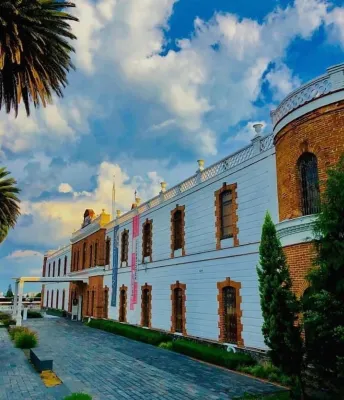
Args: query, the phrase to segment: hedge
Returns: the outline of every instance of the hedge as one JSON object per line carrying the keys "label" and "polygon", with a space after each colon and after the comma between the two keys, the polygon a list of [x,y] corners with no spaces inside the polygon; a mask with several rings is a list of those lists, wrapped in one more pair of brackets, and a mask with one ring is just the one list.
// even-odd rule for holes
{"label": "hedge", "polygon": [[180,339],[172,342],[172,350],[185,355],[207,362],[224,367],[229,369],[236,370],[241,366],[247,366],[254,365],[257,363],[250,355],[238,352],[235,353],[231,351],[229,352],[223,349],[212,346],[209,346],[186,340]]}
{"label": "hedge", "polygon": [[118,322],[102,320],[92,319],[86,324],[90,327],[103,330],[109,332],[123,336],[128,338],[146,343],[157,346],[161,343],[169,340],[168,336],[162,333],[134,326],[123,324]]}
{"label": "hedge", "polygon": [[65,317],[67,316],[67,312],[64,310],[56,309],[52,308],[48,308],[47,310],[46,308],[46,314],[60,317]]}

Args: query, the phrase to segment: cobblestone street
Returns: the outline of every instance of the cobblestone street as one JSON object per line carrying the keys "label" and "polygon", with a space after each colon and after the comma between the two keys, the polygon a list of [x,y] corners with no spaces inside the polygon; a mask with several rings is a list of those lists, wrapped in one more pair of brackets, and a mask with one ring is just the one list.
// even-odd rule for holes
{"label": "cobblestone street", "polygon": [[22,400],[61,399],[68,393],[81,391],[91,394],[94,399],[102,400],[109,399],[135,399],[183,400],[192,399],[227,400],[247,392],[263,393],[276,391],[276,387],[248,377],[198,362],[182,355],[93,329],[59,318],[54,319],[31,320],[26,324],[39,333],[40,345],[51,353],[54,365],[54,371],[64,383],[58,387],[49,389],[44,386],[39,376],[29,364],[21,350],[14,348],[5,330],[0,331],[1,337],[1,367],[0,374],[1,400]]}

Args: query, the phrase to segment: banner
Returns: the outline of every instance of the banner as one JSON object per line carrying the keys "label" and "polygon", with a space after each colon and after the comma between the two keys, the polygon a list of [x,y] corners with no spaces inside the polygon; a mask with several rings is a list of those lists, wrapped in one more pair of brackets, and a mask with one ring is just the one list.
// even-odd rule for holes
{"label": "banner", "polygon": [[114,229],[113,253],[112,276],[112,291],[111,302],[111,306],[116,307],[117,291],[118,268],[118,256],[119,236],[119,226],[115,226]]}
{"label": "banner", "polygon": [[139,239],[138,241],[139,233],[139,217],[138,215],[133,218],[132,223],[132,243],[131,266],[131,285],[130,306],[130,310],[134,310],[134,305],[137,304],[137,263],[138,245]]}

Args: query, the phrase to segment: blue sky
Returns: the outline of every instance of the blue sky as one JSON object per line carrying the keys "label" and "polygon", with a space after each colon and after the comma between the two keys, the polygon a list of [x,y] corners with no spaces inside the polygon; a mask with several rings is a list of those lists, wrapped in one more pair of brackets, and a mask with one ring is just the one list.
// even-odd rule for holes
{"label": "blue sky", "polygon": [[40,274],[44,251],[66,244],[73,230],[79,228],[84,208],[92,208],[99,214],[103,207],[110,211],[112,178],[116,174],[118,207],[123,211],[129,209],[136,188],[143,201],[157,194],[163,179],[171,186],[196,172],[196,160],[202,157],[208,165],[247,144],[253,136],[252,123],[264,122],[264,133],[271,132],[270,112],[291,90],[325,72],[327,67],[344,61],[344,9],[341,1],[310,0],[282,1],[182,0],[84,0],[75,11],[81,22],[72,26],[78,38],[74,60],[78,70],[69,75],[70,84],[63,99],[55,99],[54,105],[33,112],[28,120],[22,111],[17,119],[4,114],[0,122],[0,162],[8,167],[21,188],[22,214],[17,226],[0,247],[0,291],[5,291],[13,276]]}

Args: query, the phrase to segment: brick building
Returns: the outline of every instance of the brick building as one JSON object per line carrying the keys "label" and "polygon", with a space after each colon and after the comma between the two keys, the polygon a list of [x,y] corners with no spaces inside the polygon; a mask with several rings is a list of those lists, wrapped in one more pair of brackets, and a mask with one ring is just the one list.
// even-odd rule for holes
{"label": "brick building", "polygon": [[71,276],[84,276],[88,284],[70,284],[70,306],[75,298],[79,299],[80,317],[90,316],[111,319],[186,336],[224,342],[232,346],[260,349],[265,349],[261,331],[262,321],[256,267],[258,263],[261,231],[265,213],[269,211],[275,223],[290,266],[294,291],[301,297],[307,287],[305,275],[313,263],[312,228],[315,216],[318,212],[327,169],[334,165],[344,151],[344,64],[327,69],[326,74],[304,85],[288,95],[272,113],[273,133],[261,137],[259,125],[255,126],[256,134],[249,145],[206,169],[203,160],[199,160],[197,173],[169,190],[165,182],[161,182],[161,193],[141,205],[139,198],[127,213],[119,213],[111,222],[109,216],[95,222],[90,209],[85,212],[85,224],[71,238]]}

